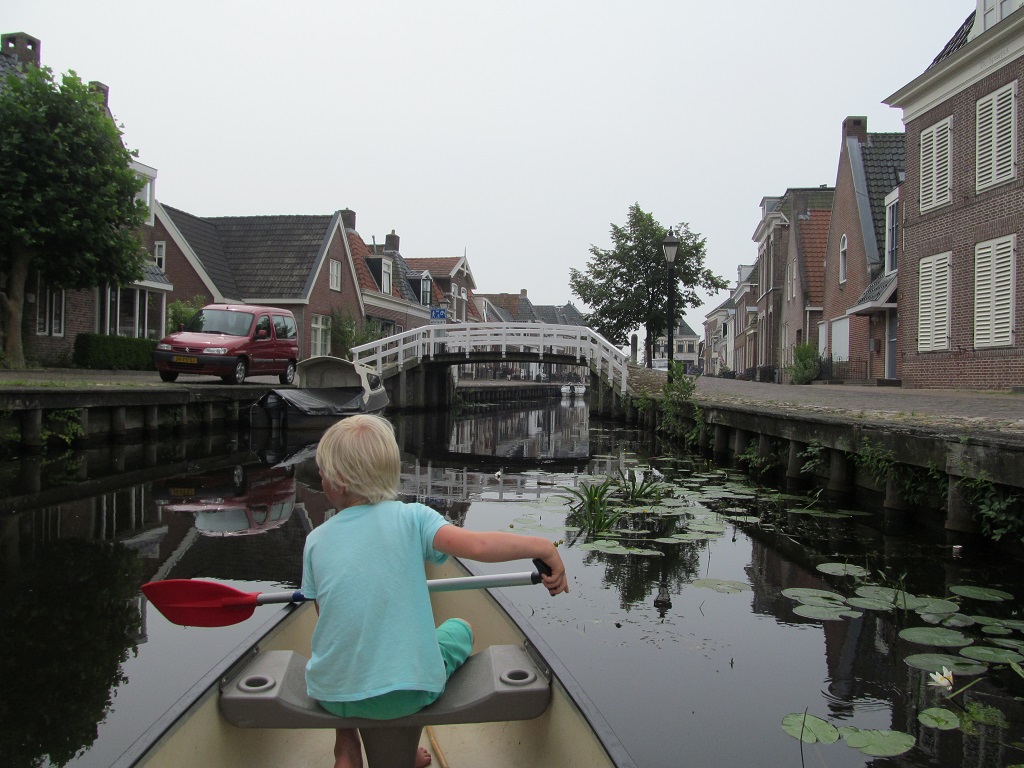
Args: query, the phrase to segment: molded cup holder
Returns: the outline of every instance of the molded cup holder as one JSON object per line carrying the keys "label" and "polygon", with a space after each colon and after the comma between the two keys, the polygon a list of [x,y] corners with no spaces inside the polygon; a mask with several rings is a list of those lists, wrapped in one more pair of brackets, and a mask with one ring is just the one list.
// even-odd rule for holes
{"label": "molded cup holder", "polygon": [[503,684],[514,686],[524,686],[533,683],[537,678],[536,674],[532,671],[523,669],[511,669],[502,673],[499,679]]}
{"label": "molded cup holder", "polygon": [[274,678],[264,675],[251,675],[240,680],[237,684],[237,688],[244,693],[260,693],[268,691],[275,687],[276,683]]}

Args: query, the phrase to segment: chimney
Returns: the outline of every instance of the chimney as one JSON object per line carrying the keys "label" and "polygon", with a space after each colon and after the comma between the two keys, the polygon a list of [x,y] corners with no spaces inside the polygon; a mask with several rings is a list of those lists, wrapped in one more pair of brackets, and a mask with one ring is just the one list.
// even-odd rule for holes
{"label": "chimney", "polygon": [[400,251],[399,247],[400,239],[393,228],[390,234],[386,235],[385,239],[384,252],[390,252],[397,253]]}
{"label": "chimney", "polygon": [[343,209],[340,213],[344,227],[348,230],[356,231],[356,213],[349,209]]}
{"label": "chimney", "polygon": [[89,84],[89,90],[93,92],[99,93],[102,97],[104,105],[109,108],[109,86],[106,85],[98,81],[91,81]]}
{"label": "chimney", "polygon": [[526,299],[527,297],[527,289],[521,289],[520,296],[521,299]]}
{"label": "chimney", "polygon": [[31,64],[39,68],[41,62],[40,51],[40,41],[32,36],[19,32],[0,35],[0,45],[4,53],[13,57],[22,64]]}
{"label": "chimney", "polygon": [[861,144],[866,143],[867,129],[867,120],[866,116],[850,116],[845,119],[843,123],[843,139],[852,137],[857,139]]}

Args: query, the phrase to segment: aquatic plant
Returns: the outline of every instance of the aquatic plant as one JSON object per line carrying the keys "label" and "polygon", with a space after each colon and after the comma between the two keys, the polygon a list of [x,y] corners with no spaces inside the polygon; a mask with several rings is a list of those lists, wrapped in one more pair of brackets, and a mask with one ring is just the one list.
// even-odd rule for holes
{"label": "aquatic plant", "polygon": [[601,533],[612,529],[627,511],[623,507],[612,507],[612,494],[616,488],[612,478],[606,478],[603,482],[590,484],[582,482],[578,488],[561,487],[567,493],[558,495],[567,501],[571,511],[567,520],[589,533]]}
{"label": "aquatic plant", "polygon": [[701,433],[705,427],[703,411],[694,399],[699,375],[686,374],[682,365],[674,362],[672,372],[672,380],[664,385],[661,406],[663,416],[658,429],[672,439],[682,441],[687,447],[698,442]]}
{"label": "aquatic plant", "polygon": [[983,473],[978,478],[962,478],[957,485],[971,509],[977,517],[983,534],[994,541],[999,541],[1005,537],[1019,543],[1024,543],[1024,518],[1021,514],[1021,508],[1024,504],[1024,500],[1018,495],[998,486]]}
{"label": "aquatic plant", "polygon": [[641,478],[638,482],[638,471],[631,470],[627,473],[619,470],[619,479],[617,483],[616,492],[623,497],[626,502],[632,503],[652,501],[657,502],[668,494],[668,486],[660,481],[653,472],[645,473],[640,473]]}

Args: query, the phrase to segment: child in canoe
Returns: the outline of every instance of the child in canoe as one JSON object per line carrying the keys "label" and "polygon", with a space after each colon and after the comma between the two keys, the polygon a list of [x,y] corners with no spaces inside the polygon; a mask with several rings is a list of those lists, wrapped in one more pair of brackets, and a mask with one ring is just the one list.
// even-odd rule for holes
{"label": "child in canoe", "polygon": [[[470,656],[473,629],[462,619],[451,619],[434,627],[423,561],[442,562],[450,555],[486,562],[539,558],[551,569],[542,582],[552,596],[568,590],[564,566],[554,545],[546,539],[499,532],[474,532],[457,527],[429,507],[395,501],[400,475],[400,455],[391,424],[378,416],[358,415],[339,421],[325,432],[315,454],[325,494],[339,512],[308,534],[303,555],[302,593],[316,602],[318,614],[306,676],[309,695],[337,716],[389,719],[410,715],[439,698],[450,675]],[[361,744],[357,729],[336,729],[335,768],[362,767]],[[430,754],[421,748],[416,760],[417,768],[430,764]]]}

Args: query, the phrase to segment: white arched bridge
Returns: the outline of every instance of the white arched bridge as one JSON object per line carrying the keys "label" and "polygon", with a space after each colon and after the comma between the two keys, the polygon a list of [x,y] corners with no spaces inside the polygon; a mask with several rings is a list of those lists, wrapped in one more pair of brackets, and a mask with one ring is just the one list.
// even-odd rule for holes
{"label": "white arched bridge", "polygon": [[485,362],[556,363],[589,367],[592,388],[596,388],[602,401],[606,390],[615,401],[629,394],[628,357],[598,333],[587,327],[530,323],[462,323],[423,326],[353,348],[351,359],[376,371],[384,378],[393,402],[399,406],[426,406],[450,402],[451,392],[450,367]]}

